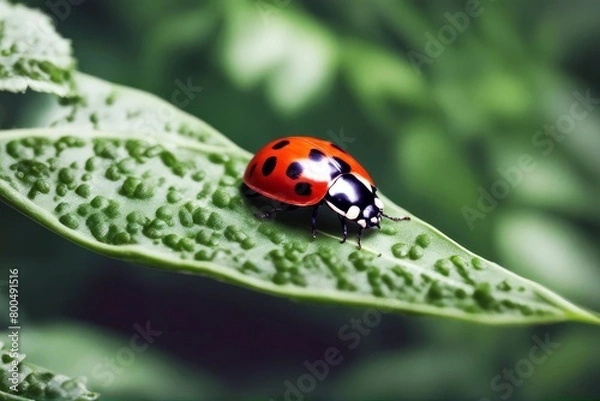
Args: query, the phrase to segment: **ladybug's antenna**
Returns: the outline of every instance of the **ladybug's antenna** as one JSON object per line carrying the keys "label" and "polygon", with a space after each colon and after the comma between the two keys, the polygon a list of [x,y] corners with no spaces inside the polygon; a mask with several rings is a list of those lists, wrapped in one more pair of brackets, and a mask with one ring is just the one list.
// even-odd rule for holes
{"label": "ladybug's antenna", "polygon": [[393,221],[403,221],[412,219],[409,216],[393,217],[390,216],[385,214],[386,213],[382,213],[382,217],[383,216]]}

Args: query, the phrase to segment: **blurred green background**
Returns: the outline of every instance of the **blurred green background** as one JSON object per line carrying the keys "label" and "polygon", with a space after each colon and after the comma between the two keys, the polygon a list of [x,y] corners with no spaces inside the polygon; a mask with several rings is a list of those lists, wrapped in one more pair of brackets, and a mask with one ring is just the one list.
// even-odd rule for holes
{"label": "blurred green background", "polygon": [[[273,138],[290,134],[306,134],[337,141],[363,162],[385,195],[472,250],[587,307],[600,311],[600,70],[600,1],[460,1],[314,0],[203,1],[33,0],[24,2],[54,17],[58,32],[72,40],[80,71],[156,94],[209,123],[251,152]],[[501,328],[430,318],[386,315],[350,349],[338,331],[365,313],[360,309],[305,304],[255,293],[208,279],[153,270],[100,256],[73,245],[0,203],[0,266],[21,269],[22,348],[31,362],[65,374],[88,377],[90,387],[110,399],[182,400],[271,399],[401,399],[544,400],[600,398],[600,329],[577,324]],[[3,129],[30,126],[47,99],[42,95],[1,95],[0,124]],[[306,362],[323,359],[329,346],[340,349],[344,361],[330,368],[324,380],[307,378]],[[136,324],[145,326],[161,332],[144,351],[130,352]],[[557,343],[539,364],[532,362],[533,337]],[[495,206],[475,214],[482,192],[496,193]],[[188,83],[203,89],[183,98],[176,94]],[[532,160],[527,171],[518,168],[523,155]]]}

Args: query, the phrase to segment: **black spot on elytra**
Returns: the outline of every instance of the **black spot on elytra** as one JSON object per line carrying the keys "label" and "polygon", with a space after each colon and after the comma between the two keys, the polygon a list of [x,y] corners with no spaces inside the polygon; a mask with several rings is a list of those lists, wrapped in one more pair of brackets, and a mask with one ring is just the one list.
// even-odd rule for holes
{"label": "black spot on elytra", "polygon": [[257,164],[256,161],[255,164],[254,162],[250,168],[249,172],[249,176],[250,178],[253,174],[256,168]]}
{"label": "black spot on elytra", "polygon": [[309,159],[313,161],[318,161],[322,160],[325,156],[325,154],[321,151],[317,149],[311,149],[309,153]]}
{"label": "black spot on elytra", "polygon": [[333,157],[333,159],[338,163],[340,170],[341,168],[341,173],[349,173],[351,170],[351,168],[349,164],[342,159],[338,157]]}
{"label": "black spot on elytra", "polygon": [[267,158],[262,167],[262,175],[267,176],[271,174],[275,168],[277,163],[277,157],[273,156],[271,156]]}
{"label": "black spot on elytra", "polygon": [[345,150],[336,144],[334,143],[330,143],[331,146],[339,151],[343,152],[344,153],[348,153]]}
{"label": "black spot on elytra", "polygon": [[282,140],[276,143],[276,144],[272,146],[272,149],[277,150],[281,149],[286,146],[290,143],[288,140]]}
{"label": "black spot on elytra", "polygon": [[295,185],[295,193],[300,196],[310,196],[312,192],[311,184],[304,182],[300,182]]}
{"label": "black spot on elytra", "polygon": [[288,167],[286,171],[286,174],[289,178],[294,180],[299,178],[303,171],[303,169],[302,165],[298,162],[292,162]]}

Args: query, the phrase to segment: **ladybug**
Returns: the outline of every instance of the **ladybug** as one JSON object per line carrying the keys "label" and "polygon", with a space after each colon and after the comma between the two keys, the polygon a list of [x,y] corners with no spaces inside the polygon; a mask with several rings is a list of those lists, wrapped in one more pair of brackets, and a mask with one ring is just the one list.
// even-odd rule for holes
{"label": "ladybug", "polygon": [[343,235],[342,244],[346,241],[348,233],[346,221],[354,221],[359,227],[357,249],[361,248],[360,239],[363,229],[375,227],[379,228],[382,216],[394,221],[410,220],[410,217],[391,217],[383,213],[384,204],[377,196],[377,190],[371,177],[358,161],[337,145],[328,141],[306,136],[294,136],[277,139],[267,144],[256,153],[247,166],[243,179],[245,185],[255,192],[265,197],[279,202],[288,207],[275,208],[257,217],[268,218],[277,210],[283,210],[289,207],[314,207],[312,215],[312,236],[316,239],[316,220],[319,209],[324,203],[337,214],[342,225]]}

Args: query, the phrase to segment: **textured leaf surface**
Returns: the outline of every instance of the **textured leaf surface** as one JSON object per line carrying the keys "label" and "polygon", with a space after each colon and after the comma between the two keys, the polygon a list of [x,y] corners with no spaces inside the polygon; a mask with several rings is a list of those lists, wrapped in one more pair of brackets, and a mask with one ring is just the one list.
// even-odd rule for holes
{"label": "textured leaf surface", "polygon": [[29,88],[39,91],[65,96],[72,92],[72,72],[75,62],[71,55],[71,45],[69,41],[59,36],[54,29],[51,19],[46,15],[20,5],[11,5],[4,0],[0,0],[0,89],[16,92],[22,92]]}
{"label": "textured leaf surface", "polygon": [[198,401],[224,399],[222,395],[225,390],[217,378],[206,371],[187,365],[182,365],[180,361],[156,347],[136,354],[134,363],[119,371],[113,370],[114,365],[110,365],[108,361],[115,360],[115,356],[131,337],[123,336],[99,327],[72,321],[31,327],[29,324],[27,330],[21,332],[21,343],[27,351],[27,358],[43,366],[51,366],[68,375],[83,375],[88,378],[88,386],[102,393],[100,400],[117,399],[110,396],[130,394],[137,400],[191,400]]}
{"label": "textured leaf surface", "polygon": [[[240,194],[241,174],[251,155],[241,149],[208,145],[171,135],[160,141],[145,135],[102,132],[71,128],[20,130],[0,133],[0,192],[5,200],[23,212],[69,239],[102,253],[167,269],[196,272],[270,293],[303,299],[378,307],[389,310],[438,315],[489,323],[519,323],[576,320],[599,322],[597,317],[573,305],[538,285],[515,275],[463,249],[434,229],[415,218],[409,222],[396,223],[384,221],[381,231],[366,236],[361,252],[350,243],[339,245],[338,226],[323,226],[320,237],[314,241],[310,238],[307,219],[262,221],[254,217],[252,205]],[[388,213],[398,215],[406,212],[385,199]]]}
{"label": "textured leaf surface", "polygon": [[114,84],[80,73],[74,73],[74,81],[78,89],[78,96],[72,99],[64,100],[47,109],[40,113],[38,126],[53,126],[87,128],[125,134],[134,133],[161,139],[167,139],[172,136],[206,144],[232,147],[236,147],[232,142],[218,133],[210,126],[204,122],[182,111],[163,100],[148,93]]}
{"label": "textured leaf surface", "polygon": [[[99,395],[88,390],[84,379],[73,379],[63,375],[53,373],[45,369],[30,365],[26,360],[25,356],[20,353],[16,359],[11,351],[0,342],[0,399],[12,401],[27,401],[31,400],[40,401],[52,400],[57,401],[92,401],[98,399]],[[14,363],[17,366],[18,378],[17,392],[11,390],[12,383],[10,379],[13,377]]]}
{"label": "textured leaf surface", "polygon": [[[339,245],[339,227],[322,219],[320,238],[310,239],[307,215],[297,212],[268,222],[254,217],[255,206],[240,194],[241,175],[251,155],[235,145],[210,126],[151,95],[75,73],[77,96],[66,99],[40,116],[39,124],[53,128],[0,131],[0,198],[37,221],[73,241],[101,253],[162,268],[194,272],[277,295],[323,302],[376,307],[391,311],[443,316],[485,323],[525,323],[573,320],[600,323],[599,317],[572,304],[548,290],[471,253],[414,216],[410,222],[394,223],[385,220],[380,231],[366,234],[361,252],[350,243]],[[10,6],[0,0],[0,20],[2,24],[2,50],[19,59],[39,60],[29,56],[49,53],[48,58],[59,71],[68,71],[71,61],[66,41],[52,33],[36,39],[34,48],[19,48],[20,44],[8,44],[24,32],[30,20],[37,26],[50,26],[47,18],[18,6]],[[0,87],[16,91],[13,78],[23,79],[33,88],[61,95],[67,80],[54,81],[53,74],[33,74],[26,68],[13,68],[0,78]],[[403,215],[408,213],[383,197],[389,215]],[[53,42],[41,50],[44,39]]]}

